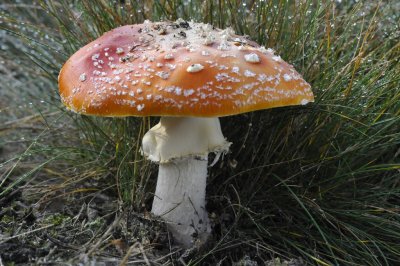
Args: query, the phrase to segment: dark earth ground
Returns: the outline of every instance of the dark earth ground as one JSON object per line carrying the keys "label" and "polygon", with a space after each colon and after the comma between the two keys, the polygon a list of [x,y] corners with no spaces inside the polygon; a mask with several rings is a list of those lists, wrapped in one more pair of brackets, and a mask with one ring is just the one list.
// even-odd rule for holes
{"label": "dark earth ground", "polygon": [[[149,213],[139,214],[126,207],[121,206],[117,201],[105,193],[97,193],[89,198],[64,195],[55,195],[32,202],[32,189],[16,190],[0,200],[1,209],[0,214],[0,235],[1,265],[25,265],[29,264],[42,265],[130,265],[134,264],[151,265],[186,265],[191,259],[198,258],[208,252],[212,254],[202,261],[199,265],[303,265],[300,260],[282,261],[278,259],[270,260],[270,254],[258,254],[255,248],[245,248],[239,244],[230,248],[229,253],[215,252],[212,247],[229,231],[233,220],[229,213],[222,214],[214,219],[214,238],[209,241],[207,246],[190,250],[183,250],[174,244],[163,223],[152,217]],[[240,260],[234,262],[230,256],[233,251],[243,255]]]}
{"label": "dark earth ground", "polygon": [[[200,265],[266,265],[291,266],[304,265],[301,259],[281,260],[273,252],[266,254],[253,245],[246,244],[247,239],[238,240],[237,234],[232,232],[235,228],[234,213],[227,207],[230,204],[222,199],[210,199],[207,208],[214,224],[212,237],[205,246],[184,250],[174,243],[163,222],[153,217],[146,210],[151,206],[145,206],[140,210],[134,210],[129,206],[125,206],[120,202],[112,189],[96,189],[105,185],[95,180],[88,180],[71,190],[58,189],[53,192],[48,188],[52,181],[48,180],[41,182],[43,173],[26,183],[22,184],[5,196],[0,198],[0,265],[139,265],[186,265],[190,262],[196,262]],[[13,149],[7,144],[0,149],[0,158],[3,162],[19,149]],[[86,188],[93,188],[93,192]],[[55,184],[60,181],[53,180]]]}

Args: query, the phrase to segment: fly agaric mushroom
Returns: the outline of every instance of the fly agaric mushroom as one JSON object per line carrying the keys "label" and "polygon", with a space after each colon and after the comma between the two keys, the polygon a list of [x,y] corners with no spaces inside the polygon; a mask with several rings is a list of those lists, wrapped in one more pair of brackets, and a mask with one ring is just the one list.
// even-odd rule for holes
{"label": "fly agaric mushroom", "polygon": [[195,239],[207,236],[210,232],[210,224],[205,207],[205,194],[208,158],[209,153],[221,154],[228,151],[230,144],[222,134],[218,117],[282,106],[305,104],[313,101],[313,94],[309,85],[293,67],[285,62],[270,49],[266,49],[245,38],[234,34],[233,30],[229,28],[224,30],[217,29],[208,24],[189,22],[180,19],[175,22],[164,22],[154,23],[147,21],[143,24],[123,26],[110,31],[77,51],[65,64],[61,70],[59,78],[60,95],[63,102],[70,110],[84,114],[102,116],[161,116],[160,123],[149,130],[143,138],[142,147],[143,154],[149,159],[159,164],[158,179],[152,209],[152,213],[164,219],[176,240],[186,247],[190,247]]}

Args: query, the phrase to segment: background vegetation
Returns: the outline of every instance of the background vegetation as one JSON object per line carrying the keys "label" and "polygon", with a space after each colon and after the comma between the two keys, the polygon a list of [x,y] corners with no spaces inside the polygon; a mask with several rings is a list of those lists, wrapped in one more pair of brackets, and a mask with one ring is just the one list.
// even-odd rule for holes
{"label": "background vegetation", "polygon": [[[249,265],[287,261],[295,265],[309,264],[328,265],[396,265],[400,257],[400,5],[397,1],[295,1],[281,0],[237,1],[233,0],[201,1],[164,0],[138,1],[85,0],[79,1],[55,0],[21,1],[4,0],[0,5],[0,247],[0,261],[19,263],[34,262],[99,262],[160,264],[179,261],[190,264],[231,264]],[[143,160],[139,153],[140,137],[158,118],[128,118],[118,119],[87,117],[66,112],[60,102],[57,87],[58,71],[69,56],[80,47],[114,27],[151,20],[175,20],[179,17],[200,22],[207,22],[221,28],[231,26],[235,31],[277,51],[285,61],[290,62],[311,83],[317,102],[307,106],[274,109],[223,118],[221,122],[226,136],[233,143],[231,152],[210,170],[207,207],[214,222],[214,240],[203,250],[184,251],[173,245],[162,223],[148,215],[154,189],[156,167]]]}

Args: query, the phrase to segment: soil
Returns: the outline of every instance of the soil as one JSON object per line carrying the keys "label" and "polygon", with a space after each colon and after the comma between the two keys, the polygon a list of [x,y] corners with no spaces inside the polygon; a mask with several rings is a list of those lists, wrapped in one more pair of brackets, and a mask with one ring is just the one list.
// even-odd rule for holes
{"label": "soil", "polygon": [[184,253],[178,246],[174,245],[163,223],[148,215],[140,215],[127,208],[121,207],[117,201],[112,201],[107,195],[99,194],[89,202],[73,202],[58,198],[33,204],[23,200],[24,192],[13,192],[0,200],[0,205],[3,206],[0,212],[0,257],[5,265],[19,264],[23,265],[30,264],[66,264],[75,265],[81,263],[86,264],[93,261],[97,265],[119,265],[124,256],[129,253],[126,262],[134,260],[146,264],[147,260],[155,264],[162,264],[172,259],[176,259]]}
{"label": "soil", "polygon": [[[0,265],[162,265],[186,265],[194,259],[198,259],[211,251],[219,235],[224,234],[232,224],[232,220],[227,213],[215,220],[214,237],[209,240],[206,246],[184,250],[174,243],[166,228],[165,224],[148,213],[139,214],[130,208],[122,205],[105,194],[98,194],[89,201],[77,198],[54,197],[34,203],[27,199],[25,191],[15,191],[0,200],[0,206],[3,206],[0,212]],[[225,255],[211,256],[201,261],[198,265],[244,265],[248,266],[259,265],[295,266],[304,265],[301,260],[280,261],[280,259],[266,260],[252,251],[240,250],[245,253],[240,260],[234,262]]]}

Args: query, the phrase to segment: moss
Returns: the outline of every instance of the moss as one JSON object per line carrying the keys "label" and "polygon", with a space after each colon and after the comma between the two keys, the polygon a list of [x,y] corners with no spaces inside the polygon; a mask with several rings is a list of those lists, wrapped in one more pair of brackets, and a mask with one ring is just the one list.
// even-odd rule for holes
{"label": "moss", "polygon": [[47,224],[54,225],[54,226],[58,226],[62,225],[71,220],[71,217],[68,216],[63,214],[53,214],[45,217],[43,222]]}

